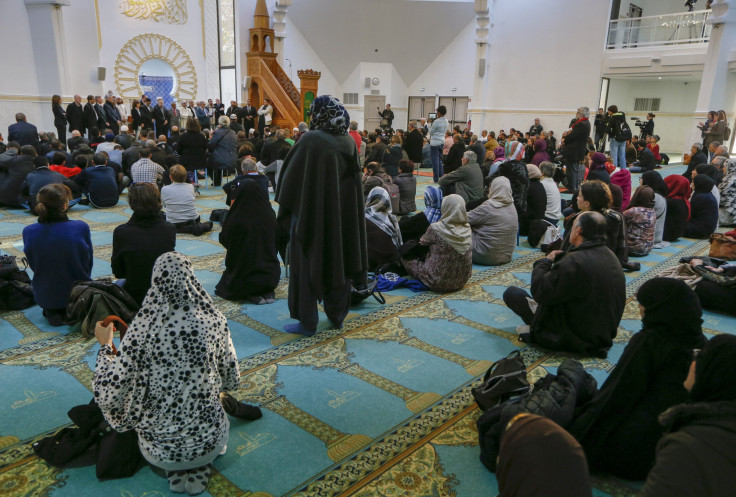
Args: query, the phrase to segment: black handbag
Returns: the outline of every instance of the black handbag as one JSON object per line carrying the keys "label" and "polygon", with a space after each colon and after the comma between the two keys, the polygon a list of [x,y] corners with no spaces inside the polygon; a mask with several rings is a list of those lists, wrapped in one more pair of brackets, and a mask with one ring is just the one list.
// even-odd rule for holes
{"label": "black handbag", "polygon": [[481,410],[485,411],[500,403],[525,394],[531,389],[527,378],[525,365],[519,351],[515,350],[508,354],[507,357],[495,362],[488,370],[479,386],[470,390],[473,396]]}
{"label": "black handbag", "polygon": [[379,290],[377,290],[377,278],[369,279],[366,284],[357,286],[351,286],[351,307],[361,303],[372,295],[381,305],[386,303],[385,299]]}
{"label": "black handbag", "polygon": [[19,310],[27,308],[35,304],[31,284],[31,280],[26,270],[28,266],[26,258],[21,259],[24,265],[24,269],[20,269],[16,261],[16,257],[11,255],[2,255],[0,258],[0,310]]}

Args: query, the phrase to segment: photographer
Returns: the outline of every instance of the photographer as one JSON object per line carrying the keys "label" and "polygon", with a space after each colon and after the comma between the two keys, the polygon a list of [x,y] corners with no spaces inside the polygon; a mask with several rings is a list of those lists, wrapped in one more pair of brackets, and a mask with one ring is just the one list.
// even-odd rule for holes
{"label": "photographer", "polygon": [[608,116],[606,114],[603,108],[599,108],[594,120],[595,138],[595,144],[597,152],[605,152],[605,145],[607,130],[608,130],[607,123]]}
{"label": "photographer", "polygon": [[392,130],[392,123],[394,119],[394,114],[392,110],[390,104],[386,104],[385,110],[381,112],[379,107],[377,106],[378,114],[382,119],[380,124],[382,129],[387,133]]}
{"label": "photographer", "polygon": [[647,137],[652,136],[654,129],[654,120],[655,115],[651,112],[647,114],[647,120],[645,123],[641,123],[641,121],[636,120],[636,124],[641,130],[641,138],[646,142]]}

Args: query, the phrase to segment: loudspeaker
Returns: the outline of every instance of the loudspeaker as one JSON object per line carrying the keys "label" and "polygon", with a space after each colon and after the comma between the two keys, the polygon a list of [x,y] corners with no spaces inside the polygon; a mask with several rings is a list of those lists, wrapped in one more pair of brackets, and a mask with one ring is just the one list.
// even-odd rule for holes
{"label": "loudspeaker", "polygon": [[106,78],[106,67],[99,66],[98,68],[97,66],[97,77],[99,81],[104,81]]}
{"label": "loudspeaker", "polygon": [[370,77],[366,77],[364,83],[365,88],[368,89],[371,87],[371,79]]}
{"label": "loudspeaker", "polygon": [[486,69],[486,60],[485,58],[481,58],[479,62],[479,70],[478,74],[480,78],[484,77]]}
{"label": "loudspeaker", "polygon": [[242,87],[245,89],[250,89],[250,88],[252,84],[252,78],[249,76],[245,76],[243,79],[242,83]]}

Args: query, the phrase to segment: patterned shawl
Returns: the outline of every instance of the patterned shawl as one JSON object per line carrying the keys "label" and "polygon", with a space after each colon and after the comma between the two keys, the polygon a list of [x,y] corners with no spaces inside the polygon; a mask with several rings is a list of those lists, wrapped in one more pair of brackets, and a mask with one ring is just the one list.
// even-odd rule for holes
{"label": "patterned shawl", "polygon": [[379,227],[382,231],[390,236],[397,249],[403,244],[401,234],[396,217],[392,213],[392,207],[389,194],[383,187],[374,187],[369,193],[365,206],[365,217]]}
{"label": "patterned shawl", "polygon": [[443,193],[438,187],[431,185],[426,188],[424,195],[425,206],[426,206],[424,213],[427,219],[430,224],[434,223],[440,220],[441,216],[441,210],[443,198]]}
{"label": "patterned shawl", "polygon": [[346,135],[348,131],[350,120],[349,114],[339,100],[333,97],[327,95],[323,95],[316,98],[313,102],[311,108],[311,113],[310,130],[322,130],[335,135]]}

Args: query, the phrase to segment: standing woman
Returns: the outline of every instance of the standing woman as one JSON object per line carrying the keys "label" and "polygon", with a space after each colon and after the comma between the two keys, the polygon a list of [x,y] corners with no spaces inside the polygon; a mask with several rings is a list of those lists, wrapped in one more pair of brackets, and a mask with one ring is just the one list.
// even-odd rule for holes
{"label": "standing woman", "polygon": [[237,196],[226,217],[219,236],[219,241],[227,251],[225,259],[225,269],[214,293],[227,300],[247,300],[259,305],[274,303],[274,291],[279,282],[281,272],[277,254],[277,234],[275,213],[266,194],[256,181],[243,181],[238,190]]}
{"label": "standing woman", "polygon": [[129,121],[129,117],[130,115],[128,111],[127,105],[126,105],[121,97],[116,97],[116,108],[120,116],[121,121],[120,121],[122,125],[127,125]]}
{"label": "standing woman", "polygon": [[195,274],[191,262],[178,252],[168,252],[157,258],[153,267],[152,284],[139,311],[121,342],[118,354],[113,353],[113,327],[97,323],[95,334],[100,343],[93,385],[95,400],[113,429],[120,431],[136,430],[141,455],[152,465],[165,470],[172,492],[196,495],[205,491],[211,471],[210,463],[226,450],[230,425],[220,400],[221,391],[237,389],[239,381],[239,367],[226,319],[217,309]]}
{"label": "standing woman", "polygon": [[727,117],[724,110],[719,110],[717,114],[716,122],[713,123],[707,130],[703,132],[705,136],[704,141],[703,148],[707,150],[710,144],[715,141],[723,144],[725,141],[724,137],[726,128],[728,125]]}
{"label": "standing woman", "polygon": [[647,120],[642,129],[641,130],[640,138],[646,140],[646,138],[650,136],[654,136],[654,127],[655,123],[654,122],[655,114],[651,113],[647,113]]}
{"label": "standing woman", "polygon": [[265,97],[263,104],[257,112],[258,116],[258,131],[264,139],[264,128],[271,125],[272,121],[273,108],[269,99]]}
{"label": "standing woman", "polygon": [[140,106],[141,104],[139,100],[133,100],[131,106],[132,128],[136,136],[139,129],[143,122],[142,117],[140,110]]}
{"label": "standing woman", "polygon": [[176,150],[180,157],[180,163],[187,169],[187,181],[191,183],[196,183],[196,170],[206,167],[207,155],[207,147],[208,141],[202,133],[198,119],[191,117],[186,120],[186,132],[180,136],[175,145]]}
{"label": "standing woman", "polygon": [[27,226],[23,230],[24,251],[33,272],[32,284],[35,302],[43,309],[43,314],[52,326],[61,326],[71,290],[76,281],[90,280],[93,261],[93,251],[89,226],[83,221],[69,220],[67,216],[68,204],[72,197],[71,190],[65,185],[57,183],[44,186],[38,193],[35,211],[38,216],[38,222]]}
{"label": "standing woman", "polygon": [[52,95],[52,109],[54,116],[54,125],[57,130],[57,134],[58,138],[63,145],[66,146],[66,132],[67,120],[66,113],[61,104],[61,96],[57,95]]}

